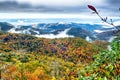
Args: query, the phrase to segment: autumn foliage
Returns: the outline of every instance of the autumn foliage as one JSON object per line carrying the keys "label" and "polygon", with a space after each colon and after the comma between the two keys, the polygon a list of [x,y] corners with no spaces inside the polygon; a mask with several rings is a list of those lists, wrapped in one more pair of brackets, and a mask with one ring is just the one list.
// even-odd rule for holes
{"label": "autumn foliage", "polygon": [[[107,51],[100,53],[102,51],[107,49],[105,48],[107,44],[105,42],[97,41],[90,43],[80,38],[77,38],[51,39],[37,38],[29,35],[17,34],[5,33],[1,32],[0,39],[0,70],[1,78],[4,80],[52,80],[73,80],[86,79],[86,77],[95,78],[91,76],[93,75],[100,74],[94,77],[99,78],[106,76],[106,78],[117,78],[114,76],[118,76],[120,74],[119,63],[119,52],[120,51],[116,50],[116,46],[118,46],[119,42],[118,42],[112,45],[116,45],[113,50],[112,52]],[[114,60],[113,56],[117,56]],[[110,62],[114,61],[113,62],[113,63]],[[108,67],[108,68],[105,67],[109,66]]]}

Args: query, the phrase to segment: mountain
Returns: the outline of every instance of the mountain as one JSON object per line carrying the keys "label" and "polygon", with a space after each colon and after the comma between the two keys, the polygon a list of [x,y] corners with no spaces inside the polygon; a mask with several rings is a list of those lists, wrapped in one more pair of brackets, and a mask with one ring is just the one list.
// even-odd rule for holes
{"label": "mountain", "polygon": [[37,24],[25,25],[13,25],[6,22],[0,22],[0,27],[2,31],[5,31],[15,33],[29,34],[40,37],[47,38],[51,38],[49,37],[54,38],[69,37],[80,37],[84,39],[88,38],[89,36],[89,39],[93,41],[96,40],[103,40],[107,41],[112,37],[114,36],[114,28],[106,28],[101,25],[96,24],[92,25],[94,24],[89,24],[73,23],[41,23]]}
{"label": "mountain", "polygon": [[79,27],[77,28],[71,28],[68,32],[67,31],[68,35],[74,35],[75,37],[79,37],[84,38],[84,39],[88,36],[92,37],[91,32]]}
{"label": "mountain", "polygon": [[13,25],[6,22],[0,22],[0,30],[4,31],[8,31],[15,26],[13,26]]}
{"label": "mountain", "polygon": [[[98,38],[98,39],[102,40],[106,40],[106,41],[110,39],[110,37],[113,38],[115,36],[120,35],[120,31],[119,33],[117,30],[112,30],[104,32],[103,32],[96,35]],[[104,36],[104,37],[103,38],[103,36]]]}
{"label": "mountain", "polygon": [[96,54],[100,51],[104,49],[101,47],[100,47],[93,45],[90,43],[81,38],[66,38],[52,39],[38,38],[30,35],[22,34],[8,33],[4,33],[0,31],[0,51],[1,53],[8,52],[12,52],[16,51],[23,50],[26,52],[31,52],[29,53],[33,52],[37,54],[45,54],[50,56],[55,55],[59,58],[63,58],[64,60],[71,61],[75,63],[76,63],[76,59],[75,58],[79,57],[81,58],[80,61],[82,60],[87,63],[89,62],[89,60],[93,61],[92,59],[92,55],[95,54]]}
{"label": "mountain", "polygon": [[[120,37],[117,37],[112,45],[112,49],[111,51],[105,50],[105,47],[106,43],[102,41],[97,41],[93,43],[90,43],[85,40],[81,38],[66,38],[52,39],[40,38],[26,34],[21,34],[11,33],[0,31],[0,64],[1,68],[0,73],[2,73],[1,78],[4,80],[10,80],[8,79],[15,80],[41,80],[61,80],[59,79],[68,80],[80,80],[78,79],[85,80],[89,79],[93,80],[94,78],[98,80],[101,79],[101,80],[108,79],[113,79],[119,80],[120,66],[119,68],[120,53],[119,55],[120,49],[120,40],[119,42]],[[93,76],[93,75],[97,75],[98,76]],[[96,45],[94,44],[98,44],[98,46]]]}

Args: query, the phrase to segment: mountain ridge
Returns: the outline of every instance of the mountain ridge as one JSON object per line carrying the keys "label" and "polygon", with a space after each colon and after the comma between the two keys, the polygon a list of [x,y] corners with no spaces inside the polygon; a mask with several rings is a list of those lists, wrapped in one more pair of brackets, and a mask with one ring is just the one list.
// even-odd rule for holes
{"label": "mountain ridge", "polygon": [[50,36],[54,38],[61,38],[57,35],[61,34],[62,36],[61,32],[63,32],[67,30],[68,28],[69,30],[64,34],[63,35],[63,36],[66,35],[65,37],[72,37],[70,36],[76,37],[80,37],[84,39],[86,39],[88,36],[92,41],[96,40],[100,40],[109,41],[110,38],[114,36],[114,32],[113,34],[114,30],[115,32],[114,28],[106,28],[102,27],[102,25],[93,24],[95,25],[88,24],[74,23],[63,23],[65,24],[61,23],[44,23],[29,25],[17,25],[15,26],[6,22],[0,22],[0,28],[1,28],[0,30],[8,32],[16,33],[29,34],[36,36],[34,35],[36,35],[40,37],[41,36],[45,38],[49,38],[46,36],[46,37],[43,35],[48,35],[50,38]]}

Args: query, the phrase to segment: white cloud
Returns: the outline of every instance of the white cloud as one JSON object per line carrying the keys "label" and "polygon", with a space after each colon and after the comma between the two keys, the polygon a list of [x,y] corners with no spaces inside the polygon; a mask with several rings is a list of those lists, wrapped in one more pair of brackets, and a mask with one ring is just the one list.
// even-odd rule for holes
{"label": "white cloud", "polygon": [[115,22],[114,23],[115,26],[120,26],[120,21],[117,21]]}
{"label": "white cloud", "polygon": [[0,2],[11,1],[17,1],[15,0],[0,0]]}
{"label": "white cloud", "polygon": [[95,32],[100,33],[105,32],[102,30],[94,30]]}
{"label": "white cloud", "polygon": [[20,3],[29,3],[33,5],[38,5],[51,6],[80,6],[89,4],[98,5],[102,4],[102,6],[105,2],[105,0],[95,0],[97,1],[93,0],[15,0],[18,1]]}
{"label": "white cloud", "polygon": [[[0,13],[0,18],[3,19],[18,19],[17,25],[18,23],[18,22],[25,25],[26,24],[28,24],[27,21],[21,21],[21,19],[40,19],[41,21],[40,22],[45,22],[41,20],[44,18],[45,19],[51,18],[51,20],[50,20],[48,21],[53,22],[70,22],[83,23],[96,24],[100,24],[101,22],[101,20],[97,17],[95,16],[97,15],[86,14],[88,15],[84,14],[54,14],[48,13],[50,14],[46,13],[42,14],[43,13]],[[66,18],[66,20],[62,21],[63,20],[58,20],[56,21],[52,20],[53,19],[55,18],[60,18],[58,19],[62,18]],[[32,22],[30,23],[29,21],[29,24],[37,24],[38,22]],[[14,24],[16,24],[16,21],[15,23],[11,22]],[[70,20],[67,20],[68,19]]]}
{"label": "white cloud", "polygon": [[92,40],[88,35],[86,38],[86,41],[92,42]]}
{"label": "white cloud", "polygon": [[13,33],[21,33],[21,31],[16,31],[15,28],[10,29],[8,32]]}
{"label": "white cloud", "polygon": [[49,39],[60,38],[73,37],[75,36],[69,35],[67,33],[70,29],[71,28],[67,29],[63,31],[56,35],[52,34],[48,34],[40,35],[35,35],[36,37],[49,38]]}
{"label": "white cloud", "polygon": [[0,13],[0,17],[1,19],[4,18],[8,18],[6,19],[11,18],[78,18],[86,20],[87,18],[87,20],[90,19],[99,19],[99,18],[95,16],[97,15],[86,14],[88,15],[84,14],[85,15],[81,14],[64,14],[60,13],[62,14],[55,13],[57,14],[53,13],[54,14],[50,13]]}

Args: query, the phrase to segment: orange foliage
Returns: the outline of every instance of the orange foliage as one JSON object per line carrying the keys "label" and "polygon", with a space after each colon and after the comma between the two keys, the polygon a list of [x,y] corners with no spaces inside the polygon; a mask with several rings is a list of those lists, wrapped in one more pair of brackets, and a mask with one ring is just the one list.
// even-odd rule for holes
{"label": "orange foliage", "polygon": [[47,73],[46,75],[42,68],[38,67],[33,73],[29,72],[25,72],[27,73],[25,74],[28,78],[28,80],[50,80],[49,76],[47,76]]}

